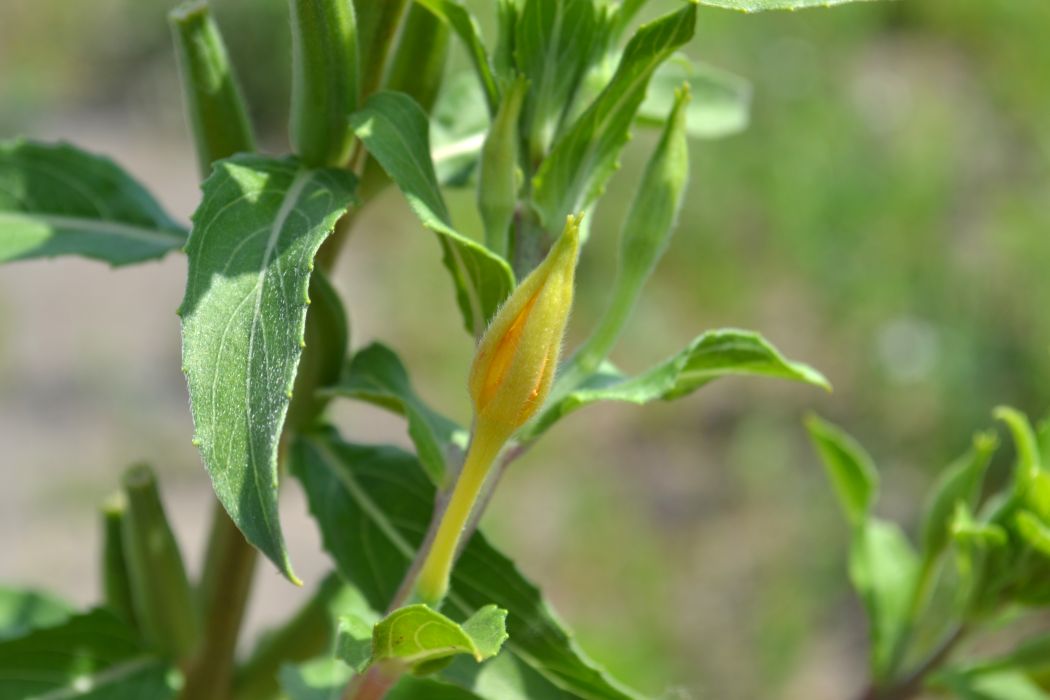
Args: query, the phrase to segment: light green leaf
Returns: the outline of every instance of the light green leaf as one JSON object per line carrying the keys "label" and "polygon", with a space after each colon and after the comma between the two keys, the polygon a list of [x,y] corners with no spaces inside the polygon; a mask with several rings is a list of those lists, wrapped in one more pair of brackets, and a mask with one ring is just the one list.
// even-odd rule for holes
{"label": "light green leaf", "polygon": [[399,358],[391,349],[379,343],[374,343],[355,353],[340,383],[326,390],[327,393],[365,401],[407,417],[408,431],[421,462],[434,483],[440,483],[446,472],[450,456],[465,444],[466,431],[456,423],[429,408],[417,395]]}
{"label": "light green leaf", "polygon": [[344,690],[355,673],[352,669],[337,659],[329,656],[312,660],[298,665],[286,664],[277,672],[281,689],[290,700],[340,700]]}
{"label": "light green leaf", "polygon": [[608,179],[618,166],[618,157],[629,136],[630,126],[644,98],[649,81],[655,69],[693,36],[697,7],[691,3],[680,10],[641,27],[626,47],[614,76],[592,104],[556,142],[533,180],[533,204],[547,230],[558,230],[568,215],[587,207],[596,200]]}
{"label": "light green leaf", "polygon": [[185,244],[186,232],[168,216],[140,184],[109,159],[90,154],[68,144],[55,145],[16,140],[0,142],[0,262],[68,255],[76,255],[104,261],[116,266],[157,258]]}
{"label": "light green leaf", "polygon": [[899,643],[911,623],[910,612],[919,570],[919,560],[911,545],[896,524],[872,518],[857,524],[850,552],[849,565],[850,578],[864,606],[869,622],[870,652],[873,677],[878,680],[885,680],[894,673]]}
{"label": "light green leaf", "polygon": [[375,626],[372,637],[371,662],[393,662],[404,665],[414,670],[432,666],[433,662],[462,654],[472,656],[478,663],[497,654],[507,637],[505,626],[507,612],[494,605],[484,606],[461,625],[423,604],[413,604],[395,610]]}
{"label": "light green leaf", "polygon": [[1034,514],[1026,510],[1019,510],[1014,517],[1014,522],[1018,533],[1025,542],[1035,550],[1045,556],[1050,558],[1050,529]]}
{"label": "light green leaf", "polygon": [[460,3],[455,0],[416,0],[420,4],[428,9],[448,24],[464,43],[483,89],[490,112],[494,113],[499,103],[500,95],[487,52],[481,40],[477,23],[467,9]]}
{"label": "light green leaf", "polygon": [[374,622],[370,623],[356,615],[346,615],[339,618],[336,642],[335,656],[357,673],[361,672],[368,666],[372,659],[372,641]]}
{"label": "light green leaf", "polygon": [[806,425],[815,448],[821,458],[847,520],[854,526],[862,525],[875,501],[878,489],[878,474],[872,459],[860,444],[840,428],[813,415],[807,418]]}
{"label": "light green leaf", "polygon": [[950,528],[957,504],[961,502],[972,508],[976,507],[984,474],[993,454],[998,447],[998,441],[994,433],[979,433],[974,436],[972,449],[943,472],[930,492],[924,511],[922,530],[922,537],[924,557],[929,560],[940,554],[950,539]]}
{"label": "light green leaf", "polygon": [[1030,421],[1023,413],[1008,407],[998,407],[994,412],[995,417],[1006,424],[1013,439],[1016,455],[1016,463],[1014,473],[1014,492],[1017,499],[1041,518],[1050,519],[1050,473],[1044,469],[1038,440]]}
{"label": "light green leaf", "polygon": [[247,539],[269,557],[288,578],[295,581],[284,545],[277,509],[277,450],[301,354],[308,302],[307,293],[314,254],[353,200],[354,177],[343,170],[308,170],[294,160],[242,155],[220,162],[203,186],[203,200],[194,215],[194,228],[187,247],[189,262],[187,290],[182,306],[183,358],[195,428],[195,438],[217,495]]}
{"label": "light green leaf", "polygon": [[984,675],[954,674],[944,674],[938,677],[938,684],[948,688],[958,700],[1049,700],[1050,696],[1024,674],[1016,671],[1005,671],[997,673]]}
{"label": "light green leaf", "polygon": [[108,611],[98,610],[73,617],[61,625],[35,631],[23,637],[0,642],[0,700],[164,700],[175,696],[171,681],[174,671],[168,664],[145,651],[131,630]]}
{"label": "light green leaf", "polygon": [[4,586],[0,586],[0,641],[22,636],[36,629],[50,627],[63,623],[74,613],[73,608],[67,603],[46,593]]}
{"label": "light green leaf", "polygon": [[[345,577],[357,585],[373,607],[384,608],[392,598],[426,532],[435,500],[435,489],[414,456],[392,447],[345,444],[332,434],[303,436],[293,444],[290,455],[293,473],[302,481],[313,513],[321,529],[324,545]],[[538,697],[557,697],[559,687],[576,697],[619,700],[641,697],[612,680],[580,651],[550,611],[539,590],[522,575],[512,562],[491,547],[478,533],[468,543],[452,574],[451,592],[443,612],[458,621],[485,605],[495,604],[508,611],[506,650],[527,667],[526,678],[550,692]],[[486,695],[487,699],[508,700],[512,695]],[[484,663],[479,678],[494,661]]]}
{"label": "light green leaf", "polygon": [[694,62],[678,53],[659,67],[652,77],[646,97],[638,112],[639,121],[649,125],[662,126],[675,100],[675,91],[687,83],[693,96],[685,112],[686,131],[692,138],[711,139],[724,137],[744,131],[749,124],[752,89],[749,82],[741,77],[706,64]]}
{"label": "light green leaf", "polygon": [[738,10],[746,12],[754,12],[772,10],[791,10],[820,7],[830,7],[847,3],[869,0],[698,0],[701,4],[728,9]]}
{"label": "light green leaf", "polygon": [[477,166],[490,121],[483,94],[476,80],[468,73],[459,73],[452,76],[444,83],[433,108],[430,123],[431,154],[437,179],[442,186],[461,187],[470,183]]}
{"label": "light green leaf", "polygon": [[532,424],[527,425],[519,435],[523,439],[532,439],[569,413],[597,401],[610,400],[642,404],[659,399],[670,400],[684,396],[721,377],[740,375],[761,375],[798,381],[827,388],[827,380],[817,371],[805,365],[787,360],[776,349],[757,333],[732,329],[723,329],[702,334],[682,351],[635,377],[627,377],[607,365],[589,378],[578,388],[560,396],[555,396]]}
{"label": "light green leaf", "polygon": [[400,188],[424,226],[437,233],[444,255],[444,262],[452,276],[456,289],[457,299],[468,330],[478,338],[501,303],[514,287],[513,273],[505,261],[481,245],[455,231],[447,208],[438,186],[430,155],[427,117],[418,105],[406,95],[392,92],[379,92],[370,97],[363,109],[353,115],[351,120],[357,134],[371,154]]}

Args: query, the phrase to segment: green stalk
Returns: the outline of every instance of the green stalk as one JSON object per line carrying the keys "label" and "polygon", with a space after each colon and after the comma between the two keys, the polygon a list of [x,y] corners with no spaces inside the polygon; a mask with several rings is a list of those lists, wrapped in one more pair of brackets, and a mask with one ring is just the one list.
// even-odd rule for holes
{"label": "green stalk", "polygon": [[198,613],[178,546],[166,516],[154,475],[147,465],[138,465],[129,469],[122,479],[128,506],[122,532],[133,594],[135,612],[144,636],[154,649],[174,659],[186,659],[191,654],[198,639],[200,630]]}
{"label": "green stalk", "polygon": [[173,36],[182,83],[186,114],[196,151],[199,168],[203,177],[207,176],[213,162],[239,152],[255,151],[255,141],[242,94],[240,90],[221,35],[205,0],[196,0],[177,7],[168,16]]}
{"label": "green stalk", "polygon": [[407,4],[407,0],[354,0],[353,4],[359,20],[361,43],[361,74],[362,78],[360,96],[363,101],[383,84],[390,58],[391,48],[397,35]]}
{"label": "green stalk", "polygon": [[486,246],[502,257],[508,256],[510,226],[516,209],[522,176],[519,167],[519,136],[518,123],[528,84],[524,77],[519,77],[504,94],[502,101],[482,147],[477,192],[478,206],[484,225]]}
{"label": "green stalk", "polygon": [[102,509],[103,523],[103,548],[102,553],[103,565],[102,570],[103,578],[102,585],[106,606],[133,627],[137,627],[133,603],[132,587],[125,550],[123,530],[127,509],[127,502],[122,492],[117,492],[107,500]]}
{"label": "green stalk", "polygon": [[343,166],[349,158],[353,136],[348,117],[356,108],[358,97],[358,54],[356,22],[352,3],[348,0],[290,0],[293,68],[291,122],[291,139],[294,149],[309,167]]}

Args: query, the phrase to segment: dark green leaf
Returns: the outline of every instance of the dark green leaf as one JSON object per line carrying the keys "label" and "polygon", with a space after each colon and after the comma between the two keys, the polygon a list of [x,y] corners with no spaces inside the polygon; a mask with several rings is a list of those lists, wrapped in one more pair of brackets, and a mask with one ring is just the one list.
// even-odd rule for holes
{"label": "dark green leaf", "polygon": [[455,0],[416,0],[420,4],[428,9],[448,24],[464,43],[483,89],[490,112],[494,113],[499,103],[500,95],[487,52],[481,40],[477,23],[464,6]]}
{"label": "dark green leaf", "polygon": [[295,581],[284,545],[277,512],[277,451],[304,339],[309,279],[315,253],[353,199],[354,179],[341,170],[307,170],[291,159],[279,160],[258,156],[239,156],[220,162],[204,185],[203,201],[194,216],[194,228],[187,249],[189,256],[188,284],[182,307],[183,357],[195,427],[195,436],[218,497],[248,540],[266,554],[286,576]]}
{"label": "dark green leaf", "polygon": [[689,86],[693,98],[685,110],[686,131],[692,138],[711,139],[731,135],[747,129],[750,117],[751,86],[745,79],[709,65],[693,62],[683,55],[676,55],[658,68],[652,77],[647,95],[638,112],[639,119],[646,124],[662,126],[674,102],[676,92],[684,83]]}
{"label": "dark green leaf", "polygon": [[753,332],[730,329],[705,332],[682,351],[635,377],[626,377],[608,365],[586,380],[582,386],[562,396],[555,396],[534,422],[523,429],[521,436],[526,439],[534,438],[562,417],[583,406],[602,400],[611,400],[642,404],[659,399],[670,400],[684,396],[721,377],[740,375],[756,375],[777,377],[828,388],[827,380],[817,371],[805,365],[787,360],[761,336]]}
{"label": "dark green leaf", "polygon": [[409,96],[392,92],[381,92],[372,96],[361,110],[352,116],[353,127],[371,154],[400,188],[424,226],[437,233],[444,255],[444,262],[453,278],[461,311],[468,331],[478,337],[501,303],[514,287],[513,274],[505,261],[481,245],[455,231],[447,208],[438,186],[430,156],[427,116]]}
{"label": "dark green leaf", "polygon": [[[435,489],[414,457],[395,448],[362,446],[343,443],[331,435],[317,435],[298,439],[291,450],[292,470],[305,486],[311,510],[319,524],[327,551],[333,556],[341,573],[357,585],[373,607],[381,609],[392,599],[426,531],[435,500]],[[539,590],[523,577],[512,562],[491,547],[478,533],[468,543],[453,573],[450,594],[444,612],[454,619],[464,619],[471,612],[491,603],[508,610],[507,628],[510,638],[504,647],[532,671],[524,676],[544,690],[542,695],[531,691],[521,697],[557,697],[557,687],[579,697],[622,700],[641,696],[617,684],[582,654],[549,610]],[[507,700],[514,696],[505,693],[485,697]],[[486,679],[498,688],[497,678]]]}
{"label": "dark green leaf", "polygon": [[893,673],[899,643],[911,622],[910,617],[919,567],[918,557],[905,536],[895,524],[873,518],[869,518],[857,525],[851,547],[849,565],[850,578],[864,606],[869,622],[870,651],[873,676],[878,680],[885,680]]}
{"label": "dark green leaf", "polygon": [[171,681],[174,671],[170,666],[143,650],[133,632],[108,611],[98,610],[70,618],[62,625],[36,631],[28,635],[0,643],[0,700],[164,700],[175,696]]}
{"label": "dark green leaf", "polygon": [[630,126],[643,99],[651,76],[658,66],[693,36],[697,7],[691,3],[680,10],[641,27],[628,44],[613,78],[593,103],[556,142],[533,181],[533,204],[547,230],[558,230],[567,216],[595,201],[607,180],[616,169],[619,155],[629,136]]}
{"label": "dark green leaf", "polygon": [[4,586],[0,586],[0,641],[19,637],[39,628],[51,627],[63,623],[75,612],[69,604],[47,593]]}
{"label": "dark green leaf", "polygon": [[0,143],[0,262],[67,255],[77,255],[104,261],[117,266],[159,257],[171,250],[182,247],[186,241],[185,231],[169,217],[139,183],[108,159],[93,155],[66,144],[51,145],[17,140]]}
{"label": "dark green leaf", "polygon": [[865,520],[877,496],[878,484],[878,473],[871,458],[862,446],[840,428],[815,416],[810,416],[805,423],[814,445],[821,458],[847,520],[854,526],[861,525]]}
{"label": "dark green leaf", "polygon": [[935,557],[944,549],[950,537],[950,526],[958,503],[962,502],[972,509],[976,507],[984,474],[992,456],[998,446],[998,440],[993,433],[980,433],[974,436],[972,449],[950,466],[940,477],[932,489],[924,510],[922,537],[924,556],[928,559]]}
{"label": "dark green leaf", "polygon": [[450,455],[460,450],[466,439],[466,431],[454,422],[429,408],[415,393],[403,364],[394,352],[380,343],[374,343],[355,353],[342,381],[329,389],[331,393],[368,402],[406,416],[408,423],[408,431],[421,462],[434,482],[439,484],[446,472]]}

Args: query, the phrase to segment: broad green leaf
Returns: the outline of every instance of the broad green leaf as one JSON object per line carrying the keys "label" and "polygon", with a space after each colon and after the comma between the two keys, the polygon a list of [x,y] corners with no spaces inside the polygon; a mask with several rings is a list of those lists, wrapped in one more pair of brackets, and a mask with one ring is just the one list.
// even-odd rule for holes
{"label": "broad green leaf", "polygon": [[675,93],[684,83],[689,86],[692,98],[685,111],[685,128],[690,137],[701,139],[714,139],[738,133],[747,127],[750,119],[751,87],[748,81],[736,75],[709,65],[690,61],[687,57],[677,54],[659,67],[652,77],[646,97],[638,112],[640,122],[662,127],[675,99]]}
{"label": "broad green leaf", "polygon": [[69,144],[55,145],[16,140],[0,142],[0,263],[17,260],[73,255],[104,261],[116,266],[157,258],[186,244],[186,232],[169,217],[140,184],[109,159],[87,153]]}
{"label": "broad green leaf", "polygon": [[175,696],[171,681],[174,670],[166,663],[144,650],[132,631],[108,611],[97,610],[68,619],[64,624],[36,631],[20,638],[0,642],[0,700],[164,700]]}
{"label": "broad green leaf", "polygon": [[805,365],[787,360],[770,344],[757,333],[732,329],[723,329],[702,334],[682,351],[635,377],[627,377],[607,365],[589,378],[578,388],[560,396],[555,395],[533,424],[527,425],[520,434],[521,439],[531,439],[543,432],[559,419],[579,408],[598,401],[609,400],[643,404],[659,399],[670,400],[682,397],[721,377],[740,375],[757,375],[775,377],[828,387],[827,380],[817,371]]}
{"label": "broad green leaf", "polygon": [[863,524],[876,498],[878,489],[878,473],[870,456],[858,442],[838,427],[813,415],[806,420],[806,426],[816,450],[821,458],[847,520],[856,527]]}
{"label": "broad green leaf", "polygon": [[499,103],[500,95],[487,52],[481,40],[477,23],[467,9],[457,0],[415,0],[421,5],[425,7],[448,24],[464,43],[483,89],[490,112],[494,113]]}
{"label": "broad green leaf", "polygon": [[999,673],[978,675],[960,674],[943,674],[937,678],[938,684],[950,690],[958,700],[1050,700],[1050,696],[1029,678],[1025,674],[1015,671],[1004,671]]}
{"label": "broad green leaf", "polygon": [[911,622],[910,617],[919,568],[918,557],[902,531],[893,523],[869,518],[856,526],[849,559],[849,570],[851,581],[861,600],[868,618],[872,672],[876,680],[884,680],[892,675],[897,659],[898,645]]}
{"label": "broad green leaf", "polygon": [[420,461],[433,481],[440,484],[446,472],[450,456],[459,451],[466,440],[466,431],[454,422],[431,409],[418,397],[399,358],[391,349],[377,342],[356,352],[344,374],[343,380],[326,392],[371,403],[407,417],[409,435],[416,448]]}
{"label": "broad green leaf", "polygon": [[[415,457],[393,447],[352,445],[329,434],[300,437],[293,445],[290,454],[293,473],[302,481],[313,513],[321,529],[324,544],[344,576],[358,586],[373,607],[381,609],[391,600],[428,528],[436,491]],[[539,590],[522,576],[513,563],[490,546],[479,533],[469,541],[453,573],[450,596],[443,611],[457,621],[489,603],[508,610],[506,649],[528,668],[530,681],[550,691],[541,697],[557,697],[558,687],[577,697],[622,700],[641,697],[617,683],[583,655],[547,607]],[[507,700],[513,695],[486,695],[488,699]],[[483,664],[481,674],[494,662]]]}
{"label": "broad green leaf", "polygon": [[64,622],[74,613],[73,608],[65,602],[47,593],[4,586],[0,586],[0,641],[22,636],[36,629],[55,626]]}
{"label": "broad green leaf", "polygon": [[603,34],[607,31],[603,13],[592,0],[531,0],[523,5],[515,27],[514,59],[518,70],[529,82],[529,91],[525,103],[523,118],[524,135],[528,137],[534,156],[545,153],[559,124],[571,107],[576,90],[585,72],[604,43]]}
{"label": "broad green leaf", "polygon": [[481,245],[455,231],[447,208],[438,186],[430,156],[427,116],[409,96],[392,92],[380,92],[370,97],[363,109],[353,115],[351,119],[354,129],[372,155],[403,192],[424,226],[437,233],[444,255],[444,262],[453,278],[459,305],[468,331],[478,337],[501,303],[514,287],[514,276],[506,262]]}
{"label": "broad green leaf", "polygon": [[316,251],[353,200],[354,178],[343,170],[305,170],[296,160],[243,155],[219,162],[203,187],[203,200],[193,217],[194,227],[187,248],[189,263],[187,290],[182,306],[183,358],[195,428],[195,438],[218,497],[248,540],[270,558],[287,577],[295,582],[277,518],[277,451],[304,339],[310,273]]}
{"label": "broad green leaf", "polygon": [[591,105],[556,142],[533,180],[533,204],[547,230],[558,230],[568,215],[587,207],[596,200],[608,179],[617,167],[618,157],[629,136],[630,126],[643,100],[650,78],[657,67],[693,36],[697,7],[691,3],[680,10],[641,27],[628,44],[612,79]]}
{"label": "broad green leaf", "polygon": [[975,507],[979,496],[983,477],[991,458],[998,446],[998,441],[994,433],[980,433],[974,436],[972,449],[951,465],[940,477],[932,489],[924,510],[922,529],[923,555],[929,560],[940,554],[949,541],[951,523],[958,503],[962,502],[971,508]]}
{"label": "broad green leaf", "polygon": [[772,10],[791,10],[820,7],[825,8],[848,3],[869,0],[698,0],[701,4],[728,9],[738,10],[746,12],[754,12]]}
{"label": "broad green leaf", "polygon": [[507,637],[505,626],[507,612],[494,605],[484,606],[461,625],[423,604],[413,604],[395,610],[377,624],[373,629],[371,656],[372,662],[395,662],[416,670],[455,655],[464,654],[471,656],[478,662],[496,656]]}

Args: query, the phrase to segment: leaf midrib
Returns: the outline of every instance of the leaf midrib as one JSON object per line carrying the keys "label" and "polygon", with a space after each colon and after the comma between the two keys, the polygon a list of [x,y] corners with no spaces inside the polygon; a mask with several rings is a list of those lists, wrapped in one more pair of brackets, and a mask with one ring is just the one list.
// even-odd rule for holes
{"label": "leaf midrib", "polygon": [[172,243],[179,244],[185,241],[184,236],[172,231],[145,227],[107,220],[94,219],[82,217],[24,212],[0,212],[0,223],[33,221],[41,223],[53,229],[79,229],[101,234],[167,244]]}

